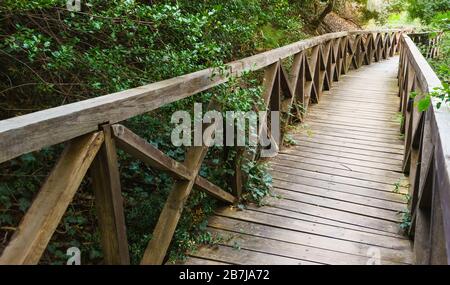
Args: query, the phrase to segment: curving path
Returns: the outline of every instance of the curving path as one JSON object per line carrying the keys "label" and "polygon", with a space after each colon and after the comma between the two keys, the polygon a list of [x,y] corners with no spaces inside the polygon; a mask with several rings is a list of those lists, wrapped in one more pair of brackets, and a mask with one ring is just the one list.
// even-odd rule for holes
{"label": "curving path", "polygon": [[297,145],[284,149],[271,163],[275,196],[267,199],[264,207],[251,206],[242,211],[228,207],[219,209],[209,222],[209,230],[221,239],[215,246],[205,246],[190,254],[187,264],[386,264],[413,264],[411,242],[401,234],[402,211],[406,209],[406,198],[402,193],[408,192],[401,172],[404,144],[399,132],[397,71],[398,65],[398,56],[351,72],[333,85],[332,92],[325,92],[319,103],[311,106],[304,124],[290,131]]}

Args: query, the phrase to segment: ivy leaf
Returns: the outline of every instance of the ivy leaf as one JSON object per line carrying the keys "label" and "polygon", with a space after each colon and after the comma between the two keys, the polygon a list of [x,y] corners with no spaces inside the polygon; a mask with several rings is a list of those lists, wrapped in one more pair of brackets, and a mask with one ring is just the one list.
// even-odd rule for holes
{"label": "ivy leaf", "polygon": [[419,101],[418,101],[417,105],[419,112],[421,112],[425,111],[430,107],[431,103],[431,97],[429,96],[427,96]]}

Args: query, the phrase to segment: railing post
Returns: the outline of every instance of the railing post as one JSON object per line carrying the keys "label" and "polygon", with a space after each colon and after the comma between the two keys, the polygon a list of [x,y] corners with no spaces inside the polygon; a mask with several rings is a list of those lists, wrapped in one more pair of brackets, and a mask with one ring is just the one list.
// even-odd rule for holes
{"label": "railing post", "polygon": [[117,158],[117,154],[114,140],[112,138],[110,125],[104,125],[102,128],[105,138],[104,142],[91,167],[92,184],[95,197],[95,202],[97,213],[104,257],[105,264],[116,264],[125,265],[130,263],[127,238],[122,196]]}

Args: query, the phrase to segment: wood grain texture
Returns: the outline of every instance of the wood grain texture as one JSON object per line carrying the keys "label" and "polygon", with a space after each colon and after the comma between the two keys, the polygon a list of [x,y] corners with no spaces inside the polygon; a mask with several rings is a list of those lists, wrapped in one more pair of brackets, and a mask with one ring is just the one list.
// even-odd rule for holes
{"label": "wood grain texture", "polygon": [[[116,124],[110,127],[115,139],[120,147],[128,153],[155,168],[159,170],[166,171],[176,179],[188,181],[194,179],[195,173],[184,164],[171,158],[142,138],[141,138],[122,125]],[[222,201],[229,203],[234,203],[236,199],[233,195],[223,190],[219,187],[197,175],[194,181],[196,186],[201,190]]]}
{"label": "wood grain texture", "polygon": [[68,143],[61,156],[43,185],[34,201],[22,220],[16,232],[0,258],[0,264],[37,264],[48,243],[73,197],[101,146],[105,137],[102,132],[95,132],[75,139]]}
{"label": "wood grain texture", "polygon": [[111,126],[107,125],[102,127],[105,139],[101,148],[91,167],[92,185],[95,197],[96,213],[98,218],[104,258],[104,264],[128,265],[130,262],[127,236],[126,231],[125,218],[121,188],[119,168],[117,158],[117,152],[112,135]]}
{"label": "wood grain texture", "polygon": [[[409,95],[412,90],[427,92],[439,85],[429,66],[422,67],[424,60],[407,37],[401,37],[399,30],[330,33],[226,64],[227,74],[220,74],[216,69],[208,69],[121,92],[2,121],[0,125],[0,163],[25,153],[68,140],[95,131],[102,125],[103,132],[96,133],[104,143],[92,167],[96,199],[106,263],[127,264],[129,260],[118,169],[113,137],[121,148],[153,167],[171,174],[176,179],[143,257],[141,264],[159,264],[163,262],[185,204],[194,186],[227,203],[236,203],[236,198],[197,174],[209,147],[203,146],[189,148],[184,163],[175,161],[124,127],[116,123],[206,90],[225,82],[232,76],[240,76],[243,72],[265,68],[263,98],[270,111],[280,111],[283,124],[281,141],[275,141],[269,130],[272,143],[279,149],[290,123],[303,122],[303,130],[291,129],[295,146],[281,151],[281,156],[271,162],[275,196],[267,199],[267,208],[244,211],[219,210],[209,226],[217,233],[238,233],[235,224],[241,224],[247,227],[242,233],[242,253],[233,252],[231,241],[223,241],[216,249],[206,248],[191,254],[197,263],[255,264],[329,264],[339,256],[339,264],[361,264],[373,261],[368,251],[375,249],[382,254],[378,261],[383,264],[412,264],[412,253],[409,241],[400,236],[399,225],[401,218],[398,214],[405,205],[405,186],[395,187],[403,177],[401,172],[409,170],[414,188],[420,189],[420,168],[413,168],[420,162],[424,117],[413,109]],[[94,143],[75,141],[81,145],[74,158],[66,154],[61,158],[67,166],[54,170],[51,175],[62,177],[78,165],[77,174],[69,179],[69,185],[55,184],[69,189],[63,198],[38,196],[37,202],[46,200],[57,201],[56,210],[48,209],[30,219],[28,212],[24,219],[31,231],[38,231],[30,222],[49,223],[49,230],[43,230],[18,259],[22,263],[36,263],[75,191],[98,150]],[[443,237],[450,235],[449,221],[441,216],[450,214],[450,194],[442,189],[449,186],[449,145],[445,144],[448,114],[432,108],[430,125],[434,168],[433,179],[441,184],[433,183],[433,204],[440,203],[432,209],[430,222],[430,232]],[[399,139],[399,122],[394,119],[398,105],[405,116],[406,139],[404,146]],[[291,240],[282,240],[277,230],[294,232]],[[430,253],[426,255],[428,259],[440,262],[449,257]],[[292,55],[294,60],[290,71],[283,67],[283,60]],[[397,71],[398,58],[387,60],[401,48],[400,71]],[[13,240],[6,251],[27,239]],[[416,194],[416,202],[420,207],[421,197]],[[443,241],[433,235],[428,240]],[[399,91],[395,78],[398,74],[400,86]],[[246,180],[241,174],[235,181]],[[42,189],[50,188],[48,180]],[[50,218],[44,215],[56,211]],[[450,241],[444,239],[441,248]]]}
{"label": "wood grain texture", "polygon": [[[450,205],[450,124],[450,108],[444,103],[441,108],[437,108],[438,99],[432,98],[432,103],[429,109],[422,113],[417,110],[415,103],[429,93],[442,86],[437,76],[412,40],[406,35],[401,38],[402,45],[400,69],[398,73],[400,90],[399,95],[401,100],[399,107],[405,118],[401,130],[405,135],[405,151],[403,165],[403,171],[409,174],[411,186],[412,208],[412,226],[411,231],[415,237],[415,244],[414,248],[418,264],[450,264]],[[413,99],[409,97],[413,91],[419,95]],[[433,54],[428,53],[432,58]]]}
{"label": "wood grain texture", "polygon": [[[279,264],[278,256],[289,257],[282,263],[291,265],[291,259],[322,264],[371,264],[371,251],[381,253],[377,264],[412,264],[414,260],[411,242],[403,236],[400,227],[402,217],[398,213],[407,209],[406,199],[402,193],[407,193],[407,188],[400,186],[397,194],[394,185],[400,181],[407,183],[401,170],[404,146],[399,134],[399,121],[394,118],[399,100],[397,96],[398,88],[395,83],[398,58],[383,60],[391,54],[391,47],[379,53],[379,62],[341,76],[338,83],[329,81],[333,86],[330,91],[323,92],[319,103],[310,105],[303,127],[291,130],[291,136],[295,141],[294,146],[283,148],[279,155],[271,160],[274,196],[266,199],[263,207],[251,206],[244,210],[227,207],[219,209],[209,222],[211,232],[224,238],[219,243],[219,252],[209,248],[201,248],[194,256],[199,259],[229,262],[230,255],[237,260],[247,259],[250,264]],[[333,63],[331,45],[327,45],[319,57],[319,49],[309,63],[321,62],[320,56],[329,65]],[[360,54],[354,65],[368,64],[371,54]],[[357,39],[352,48],[358,49],[357,45],[371,45],[371,37]],[[393,38],[382,36],[372,44],[387,45]],[[377,80],[370,91],[364,91],[362,86],[372,79]],[[230,253],[228,247],[242,248]],[[263,261],[257,261],[261,253],[265,254]],[[292,89],[286,81],[285,89]],[[355,103],[364,107],[355,109]],[[319,77],[315,84],[321,84]],[[321,75],[314,70],[312,74]],[[386,102],[392,107],[386,108]],[[223,252],[223,248],[227,248],[227,253]],[[291,94],[290,90],[283,92]]]}
{"label": "wood grain texture", "polygon": [[[50,109],[1,121],[0,127],[0,163],[28,152],[69,140],[75,137],[97,130],[98,126],[105,123],[113,124],[193,95],[228,81],[230,77],[213,68],[207,69],[124,91]],[[238,76],[244,72],[263,68],[306,49],[317,45],[328,40],[347,36],[347,31],[338,33],[328,34],[301,41],[227,64],[225,68],[231,76]]]}
{"label": "wood grain texture", "polygon": [[[181,180],[176,180],[162,210],[155,228],[153,232],[152,238],[149,242],[141,260],[141,265],[155,265],[162,264],[166,255],[167,250],[170,244],[177,225],[183,211],[185,203],[189,196],[195,183],[197,176],[203,161],[208,151],[209,140],[213,140],[210,135],[202,146],[195,146],[188,148],[185,157],[184,166],[191,171],[193,178],[185,181]],[[208,107],[208,110],[215,110],[219,109],[216,101],[213,98]],[[204,124],[204,129],[208,125]],[[202,184],[206,184],[204,180]]]}

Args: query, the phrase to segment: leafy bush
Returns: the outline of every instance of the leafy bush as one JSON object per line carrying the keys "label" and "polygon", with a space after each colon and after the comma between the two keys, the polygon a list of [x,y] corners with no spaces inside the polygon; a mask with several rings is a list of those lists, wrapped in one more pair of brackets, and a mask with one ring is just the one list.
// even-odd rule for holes
{"label": "leafy bush", "polygon": [[[66,11],[66,0],[5,0],[0,3],[0,27],[3,32],[0,36],[0,119],[7,118],[123,90],[214,66],[264,50],[302,39],[300,11],[289,6],[288,0],[170,1],[158,1],[151,6],[137,1],[107,0],[83,0],[83,9],[80,13]],[[172,184],[171,177],[154,170],[119,150],[120,171],[130,249],[133,263],[137,263],[144,250]],[[5,237],[0,248],[4,247],[61,151],[62,146],[56,146],[0,164],[0,216],[1,236]],[[191,110],[193,102],[208,102],[213,94],[229,97],[222,103],[229,109],[251,108],[261,92],[260,84],[246,85],[239,81],[169,105],[148,114],[141,115],[124,122],[125,125],[173,158],[179,160],[184,159],[184,149],[175,147],[170,142],[171,127],[169,114],[180,109]],[[82,252],[82,263],[98,263],[102,260],[91,190],[91,181],[87,177],[54,235],[42,260],[43,263],[64,263],[65,249],[71,246],[79,246]],[[193,191],[171,244],[170,259],[181,258],[186,250],[201,242],[211,242],[211,238],[205,231],[206,219],[213,211],[216,201],[197,191]],[[200,174],[230,191],[224,177],[233,174],[232,162],[233,152],[226,158],[222,148],[211,148]],[[249,162],[244,168],[250,178],[247,184],[248,198],[258,201],[270,189],[270,180],[263,166]]]}
{"label": "leafy bush", "polygon": [[435,16],[437,14],[441,12],[446,12],[450,11],[450,2],[447,0],[408,0],[409,3],[408,10],[409,13],[412,18],[418,18],[422,19],[425,23],[430,24]]}

